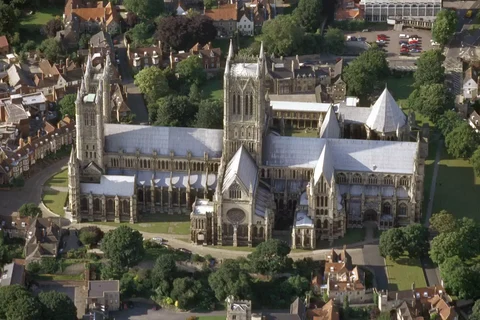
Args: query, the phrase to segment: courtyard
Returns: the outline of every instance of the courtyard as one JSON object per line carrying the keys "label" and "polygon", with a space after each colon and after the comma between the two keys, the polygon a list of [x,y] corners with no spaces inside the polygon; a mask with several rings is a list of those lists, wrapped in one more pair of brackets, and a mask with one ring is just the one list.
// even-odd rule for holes
{"label": "courtyard", "polygon": [[56,17],[62,18],[64,7],[60,6],[58,7],[42,7],[28,15],[28,13],[21,19],[20,24],[20,34],[25,36],[21,38],[27,38],[34,41],[37,45],[41,43],[46,37],[40,33],[40,29],[50,20]]}
{"label": "courtyard", "polygon": [[190,235],[190,219],[189,215],[181,214],[168,214],[164,213],[162,214],[152,214],[142,215],[140,221],[135,224],[126,223],[104,222],[95,222],[95,224],[109,226],[113,227],[117,227],[121,225],[127,225],[132,228],[141,232],[156,233],[168,234],[177,235]]}
{"label": "courtyard", "polygon": [[385,259],[387,272],[388,282],[388,290],[393,291],[406,290],[411,289],[413,282],[417,288],[425,287],[426,283],[424,273],[420,263],[419,259],[412,259],[406,256],[402,256],[394,261],[388,257]]}

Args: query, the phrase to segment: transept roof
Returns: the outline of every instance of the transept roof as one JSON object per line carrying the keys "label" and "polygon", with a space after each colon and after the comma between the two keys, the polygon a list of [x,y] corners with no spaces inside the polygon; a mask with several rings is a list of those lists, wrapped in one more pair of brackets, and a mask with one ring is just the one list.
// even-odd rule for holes
{"label": "transept roof", "polygon": [[407,120],[406,116],[395,101],[393,97],[390,93],[386,87],[383,92],[372,107],[370,114],[367,119],[366,124],[370,129],[379,132],[383,133],[394,132],[398,129],[406,125]]}

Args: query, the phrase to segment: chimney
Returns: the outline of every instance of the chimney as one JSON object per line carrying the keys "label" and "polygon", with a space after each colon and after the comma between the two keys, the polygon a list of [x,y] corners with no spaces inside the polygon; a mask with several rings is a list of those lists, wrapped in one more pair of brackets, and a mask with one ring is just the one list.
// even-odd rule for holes
{"label": "chimney", "polygon": [[412,286],[411,287],[412,291],[415,291],[415,282],[412,282]]}
{"label": "chimney", "polygon": [[39,137],[40,139],[41,135],[41,130],[38,130],[37,133],[37,137]]}
{"label": "chimney", "polygon": [[32,139],[31,136],[28,136],[27,140],[28,144],[31,144],[32,141],[30,140]]}
{"label": "chimney", "polygon": [[275,71],[275,64],[276,63],[272,62],[272,71]]}
{"label": "chimney", "polygon": [[397,291],[395,296],[395,300],[398,301],[398,291]]}
{"label": "chimney", "polygon": [[292,60],[291,65],[292,72],[294,72],[295,68],[295,62],[296,61]]}
{"label": "chimney", "polygon": [[24,142],[23,138],[20,138],[19,141],[19,148],[23,148],[24,146]]}

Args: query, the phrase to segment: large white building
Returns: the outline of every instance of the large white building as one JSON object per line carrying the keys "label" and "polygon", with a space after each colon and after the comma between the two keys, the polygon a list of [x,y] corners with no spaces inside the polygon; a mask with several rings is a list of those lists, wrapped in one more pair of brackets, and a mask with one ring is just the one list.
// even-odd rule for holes
{"label": "large white building", "polygon": [[442,0],[361,0],[360,3],[364,8],[365,14],[365,20],[377,22],[387,21],[387,17],[397,17],[418,19],[422,18],[433,17],[442,9]]}

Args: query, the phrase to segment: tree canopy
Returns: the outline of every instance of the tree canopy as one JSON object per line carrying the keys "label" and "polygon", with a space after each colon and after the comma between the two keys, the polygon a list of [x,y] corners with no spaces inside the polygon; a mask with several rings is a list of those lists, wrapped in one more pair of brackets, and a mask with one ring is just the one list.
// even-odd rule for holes
{"label": "tree canopy", "polygon": [[57,32],[63,29],[63,23],[60,18],[57,18],[57,17],[48,21],[42,28],[42,32],[46,35],[51,38],[56,36]]}
{"label": "tree canopy", "polygon": [[21,217],[36,217],[38,214],[41,218],[42,213],[41,209],[35,204],[33,203],[25,203],[27,204],[23,204],[19,209],[19,212]]}
{"label": "tree canopy", "polygon": [[273,19],[265,21],[262,27],[262,39],[266,48],[266,50],[269,54],[273,54],[277,56],[287,56],[295,53],[302,47],[304,35],[304,30],[292,16],[288,15],[280,15]]}
{"label": "tree canopy", "polygon": [[158,23],[155,35],[155,39],[162,41],[162,43],[176,50],[189,50],[197,43],[204,45],[209,42],[214,40],[217,34],[217,30],[213,24],[213,20],[203,15],[181,16],[171,16],[162,18]]}
{"label": "tree canopy", "polygon": [[154,104],[148,106],[150,117],[154,124],[158,126],[186,127],[190,127],[193,123],[195,115],[197,112],[197,105],[193,103],[187,96],[174,95],[170,95],[160,99]]}
{"label": "tree canopy", "polygon": [[220,266],[217,271],[209,275],[208,281],[210,286],[215,293],[215,296],[218,301],[224,301],[228,296],[232,295],[240,299],[246,299],[250,297],[251,293],[251,284],[250,275],[240,267],[240,262],[236,260],[226,259]]}
{"label": "tree canopy", "polygon": [[113,264],[124,268],[133,266],[140,262],[144,255],[143,237],[139,231],[134,230],[127,226],[121,224],[121,226],[106,233],[103,239],[101,248],[105,255],[105,257],[111,260]]}
{"label": "tree canopy", "polygon": [[252,253],[248,257],[253,272],[271,275],[281,272],[292,265],[292,260],[287,256],[290,252],[290,247],[283,241],[276,239],[268,239],[258,245]]}
{"label": "tree canopy", "polygon": [[154,287],[158,287],[162,281],[166,281],[172,283],[174,277],[177,272],[177,269],[175,259],[172,254],[166,254],[157,258],[151,273],[152,283]]}
{"label": "tree canopy", "polygon": [[437,13],[435,21],[432,28],[432,38],[437,42],[443,45],[445,45],[449,42],[455,31],[458,19],[455,11],[448,9],[443,9]]}
{"label": "tree canopy", "polygon": [[422,53],[417,61],[417,69],[414,73],[415,86],[418,87],[423,85],[427,85],[441,83],[444,81],[445,69],[443,66],[443,61],[446,59],[441,50],[437,49],[429,50]]}
{"label": "tree canopy", "polygon": [[343,31],[339,29],[335,28],[328,28],[325,34],[324,39],[326,49],[329,53],[337,55],[342,55],[344,51],[345,45],[345,37]]}
{"label": "tree canopy", "polygon": [[452,131],[462,123],[462,121],[456,111],[452,110],[448,110],[440,116],[436,124],[443,136],[445,137]]}
{"label": "tree canopy", "polygon": [[156,102],[160,98],[166,96],[170,91],[167,79],[164,72],[160,69],[154,66],[142,69],[135,77],[134,83],[139,89],[142,94],[144,94],[148,104]]}
{"label": "tree canopy", "polygon": [[60,113],[62,118],[68,115],[70,118],[75,119],[76,109],[75,103],[76,99],[76,94],[67,94],[58,102],[59,108]]}
{"label": "tree canopy", "polygon": [[345,67],[344,78],[347,85],[347,90],[349,95],[352,95],[365,98],[372,94],[375,90],[384,85],[384,81],[390,72],[388,66],[385,53],[377,48],[371,48],[361,54],[357,59],[353,60],[350,64]]}
{"label": "tree canopy", "polygon": [[480,297],[480,289],[478,286],[480,279],[480,265],[476,264],[469,266],[463,260],[456,255],[445,260],[440,267],[440,271],[446,290],[462,299],[474,299]]}
{"label": "tree canopy", "polygon": [[297,7],[294,11],[293,14],[295,18],[302,27],[308,32],[316,32],[320,28],[323,19],[322,14],[322,0],[300,0]]}
{"label": "tree canopy", "polygon": [[197,114],[196,115],[195,127],[200,128],[223,129],[223,105],[221,101],[213,99],[204,100],[200,101]]}
{"label": "tree canopy", "polygon": [[196,306],[198,294],[202,291],[202,284],[198,281],[190,277],[186,277],[182,278],[178,278],[173,281],[172,289],[171,294],[171,298],[178,302],[178,307],[182,309],[189,309]]}
{"label": "tree canopy", "polygon": [[178,74],[180,78],[188,84],[195,84],[198,86],[205,82],[206,78],[206,73],[203,67],[203,62],[201,58],[195,55],[193,55],[181,61],[176,65],[175,69]]}
{"label": "tree canopy", "polygon": [[438,83],[438,84],[423,85],[413,91],[410,95],[407,102],[410,108],[423,115],[427,117],[435,123],[440,117],[448,108],[451,102],[449,98],[448,93],[443,83],[442,84]]}
{"label": "tree canopy", "polygon": [[466,159],[471,157],[479,145],[479,140],[478,136],[475,132],[466,122],[462,122],[462,123],[452,130],[445,138],[445,143],[447,151],[450,155],[456,158],[462,158]]}
{"label": "tree canopy", "polygon": [[480,320],[480,299],[476,301],[472,309],[472,312],[469,317],[468,320]]}
{"label": "tree canopy", "polygon": [[405,249],[408,253],[409,257],[413,258],[420,257],[424,256],[428,252],[429,246],[429,232],[427,228],[420,224],[416,223],[417,224],[411,224],[407,226],[402,228],[403,234],[404,239]]}
{"label": "tree canopy", "polygon": [[153,36],[155,29],[154,25],[150,23],[146,22],[142,22],[137,24],[128,31],[126,33],[127,38],[130,40],[130,47],[133,48],[149,46],[153,43]]}
{"label": "tree canopy", "polygon": [[38,296],[39,300],[42,305],[42,320],[69,320],[77,318],[77,310],[74,303],[67,294],[62,292],[52,291],[48,291],[46,292],[41,292]]}
{"label": "tree canopy", "polygon": [[124,0],[123,3],[127,10],[132,12],[142,18],[147,19],[151,19],[156,17],[160,15],[164,10],[164,0]]}
{"label": "tree canopy", "polygon": [[13,7],[2,1],[1,3],[0,1],[0,34],[2,35],[6,35],[12,37],[14,34],[18,25],[17,23],[18,23],[15,12]]}
{"label": "tree canopy", "polygon": [[39,49],[45,56],[49,61],[54,62],[58,61],[59,59],[63,57],[64,53],[64,51],[60,43],[54,38],[50,38],[43,40],[39,47]]}
{"label": "tree canopy", "polygon": [[404,246],[405,239],[403,230],[399,228],[392,228],[382,233],[380,237],[379,247],[380,253],[384,258],[388,256],[395,260],[396,259],[403,255],[405,244]]}
{"label": "tree canopy", "polygon": [[472,155],[470,159],[470,163],[472,164],[474,171],[475,175],[478,177],[480,177],[480,146],[479,146]]}
{"label": "tree canopy", "polygon": [[452,232],[457,229],[455,217],[450,213],[444,210],[441,210],[441,211],[432,215],[429,221],[432,228],[435,230],[439,233]]}
{"label": "tree canopy", "polygon": [[19,285],[12,285],[8,286],[0,287],[0,301],[8,301],[8,303],[0,303],[0,318],[7,320],[36,320],[41,319],[41,313],[42,307],[38,300],[25,288]]}

